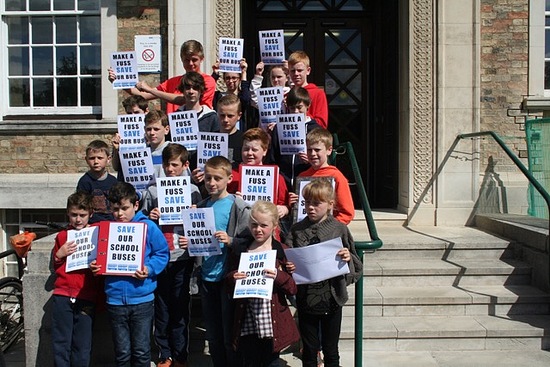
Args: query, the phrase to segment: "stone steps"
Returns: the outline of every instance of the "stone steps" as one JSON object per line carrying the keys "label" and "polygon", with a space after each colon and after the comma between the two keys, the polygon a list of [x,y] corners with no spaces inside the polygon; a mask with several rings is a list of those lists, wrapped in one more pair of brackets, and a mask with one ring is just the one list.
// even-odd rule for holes
{"label": "stone steps", "polygon": [[[495,351],[500,350],[515,351],[520,350],[537,351],[550,348],[550,295],[533,286],[533,270],[527,263],[522,261],[522,247],[516,241],[503,238],[469,227],[456,228],[436,227],[404,227],[395,223],[384,223],[377,228],[384,245],[380,250],[364,255],[363,348],[368,351]],[[344,309],[341,345],[353,344],[354,312],[355,297],[354,286],[349,286],[350,299]],[[356,240],[365,240],[366,231],[360,227],[360,223],[352,223],[350,227]]]}

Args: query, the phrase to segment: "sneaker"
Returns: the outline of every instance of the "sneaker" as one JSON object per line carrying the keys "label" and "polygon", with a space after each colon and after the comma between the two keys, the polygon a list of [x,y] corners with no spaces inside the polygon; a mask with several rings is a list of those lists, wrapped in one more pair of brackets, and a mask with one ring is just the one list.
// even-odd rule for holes
{"label": "sneaker", "polygon": [[165,358],[167,359],[162,359],[157,365],[157,367],[168,367],[172,366],[172,359],[170,358]]}

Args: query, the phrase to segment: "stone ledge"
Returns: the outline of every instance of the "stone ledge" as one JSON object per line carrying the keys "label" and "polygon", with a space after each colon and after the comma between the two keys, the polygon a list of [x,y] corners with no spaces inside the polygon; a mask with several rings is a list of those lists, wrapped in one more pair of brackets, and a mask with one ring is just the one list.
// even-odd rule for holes
{"label": "stone ledge", "polygon": [[114,133],[117,129],[117,122],[114,120],[94,120],[90,119],[84,120],[73,119],[67,120],[54,120],[47,119],[45,120],[10,120],[0,121],[0,135],[13,135],[36,134],[57,134],[80,133]]}

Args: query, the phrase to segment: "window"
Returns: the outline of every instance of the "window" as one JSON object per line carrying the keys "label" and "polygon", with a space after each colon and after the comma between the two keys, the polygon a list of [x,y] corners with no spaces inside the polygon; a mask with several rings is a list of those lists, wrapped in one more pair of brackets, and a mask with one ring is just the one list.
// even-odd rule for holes
{"label": "window", "polygon": [[2,94],[8,97],[2,102],[6,104],[5,111],[10,115],[48,114],[101,114],[101,29],[100,0],[5,0],[0,5],[4,34],[2,55],[7,55],[6,66],[7,78],[4,82]]}
{"label": "window", "polygon": [[[59,230],[50,228],[45,225],[36,223],[36,221],[47,223],[51,222],[62,225],[66,225],[67,219],[66,210],[62,209],[38,209],[34,210],[26,209],[7,209],[2,212],[0,209],[0,220],[3,216],[1,226],[4,230],[4,245],[0,252],[10,248],[9,239],[10,236],[27,231],[33,232],[37,234],[37,239],[44,237],[57,232]],[[11,276],[17,276],[18,269],[16,259],[11,255],[4,264],[3,274],[7,274]]]}

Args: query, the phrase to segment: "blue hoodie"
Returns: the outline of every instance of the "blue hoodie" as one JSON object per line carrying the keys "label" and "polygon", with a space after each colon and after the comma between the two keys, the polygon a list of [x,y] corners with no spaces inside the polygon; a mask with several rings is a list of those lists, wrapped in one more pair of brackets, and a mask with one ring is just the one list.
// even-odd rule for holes
{"label": "blue hoodie", "polygon": [[132,222],[142,222],[147,224],[146,244],[145,249],[144,265],[148,268],[148,278],[144,280],[140,280],[130,276],[117,276],[109,275],[105,277],[105,291],[107,298],[107,304],[112,305],[133,305],[148,302],[154,300],[154,292],[156,288],[156,278],[165,268],[168,262],[169,256],[168,244],[163,234],[155,223],[150,220],[140,211],[133,217]]}

